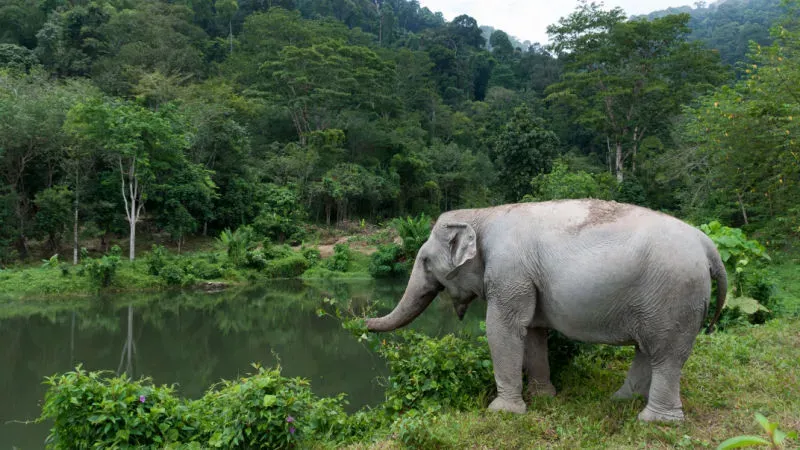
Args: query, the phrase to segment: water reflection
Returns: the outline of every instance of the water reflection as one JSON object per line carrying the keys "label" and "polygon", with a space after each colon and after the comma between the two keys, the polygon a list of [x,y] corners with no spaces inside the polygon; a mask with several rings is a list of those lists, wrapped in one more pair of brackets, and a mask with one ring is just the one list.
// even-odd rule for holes
{"label": "water reflection", "polygon": [[[42,382],[44,376],[69,370],[79,363],[89,370],[109,370],[136,376],[150,376],[156,383],[175,384],[180,395],[196,398],[221,378],[230,379],[251,372],[252,361],[268,366],[280,363],[286,376],[301,376],[311,380],[314,391],[322,396],[346,392],[352,409],[382,401],[382,390],[375,379],[386,374],[384,363],[340,327],[337,321],[329,317],[318,317],[316,312],[325,297],[348,300],[357,308],[376,299],[385,313],[399,300],[405,286],[403,282],[303,282],[291,280],[214,293],[184,292],[106,295],[88,299],[52,302],[0,302],[0,449],[42,449],[48,426],[8,423],[37,417],[45,389]],[[458,322],[450,303],[438,300],[411,326],[434,335],[462,329],[476,334],[484,306],[477,302],[463,323]]]}

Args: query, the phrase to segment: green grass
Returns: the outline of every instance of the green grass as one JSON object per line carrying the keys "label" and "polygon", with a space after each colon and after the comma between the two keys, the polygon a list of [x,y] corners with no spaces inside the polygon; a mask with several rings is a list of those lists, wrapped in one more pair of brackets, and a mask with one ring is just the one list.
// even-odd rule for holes
{"label": "green grass", "polygon": [[[557,381],[561,388],[556,398],[533,398],[526,415],[517,415],[479,411],[446,413],[430,421],[430,433],[448,437],[434,447],[460,449],[603,448],[616,449],[653,448],[713,448],[727,438],[742,434],[761,434],[753,415],[759,411],[787,431],[800,429],[800,381],[797,370],[800,360],[800,319],[778,319],[764,325],[738,328],[731,332],[699,336],[693,353],[684,370],[682,381],[682,397],[687,420],[681,425],[661,425],[641,423],[635,417],[645,405],[645,400],[615,401],[609,397],[622,383],[632,355],[628,349],[601,347],[576,358]],[[405,448],[389,435],[376,442],[351,445],[351,449],[371,448],[376,449]],[[789,448],[798,447],[798,442],[791,442]]]}

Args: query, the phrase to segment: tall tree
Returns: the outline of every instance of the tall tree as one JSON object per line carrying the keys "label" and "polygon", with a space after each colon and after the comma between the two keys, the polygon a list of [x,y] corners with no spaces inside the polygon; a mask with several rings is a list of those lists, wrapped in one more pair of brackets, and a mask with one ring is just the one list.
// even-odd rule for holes
{"label": "tall tree", "polygon": [[172,167],[186,163],[184,151],[188,144],[177,118],[171,108],[161,108],[157,113],[129,102],[94,98],[77,104],[69,111],[65,128],[86,145],[94,147],[118,172],[121,192],[130,233],[129,248],[129,260],[135,260],[136,226],[140,219],[151,189],[161,175]]}
{"label": "tall tree", "polygon": [[623,10],[616,8],[605,12],[600,5],[583,0],[571,15],[548,27],[548,33],[553,41],[551,48],[565,60],[565,71],[560,81],[547,88],[548,100],[554,103],[562,102],[571,105],[576,112],[576,121],[603,137],[613,158],[613,167],[618,181],[622,182],[627,171],[636,172],[636,156],[643,139],[654,134],[666,135],[668,120],[679,112],[681,104],[719,82],[721,73],[715,54],[686,42],[688,15],[672,15],[650,21],[645,20],[625,21]]}

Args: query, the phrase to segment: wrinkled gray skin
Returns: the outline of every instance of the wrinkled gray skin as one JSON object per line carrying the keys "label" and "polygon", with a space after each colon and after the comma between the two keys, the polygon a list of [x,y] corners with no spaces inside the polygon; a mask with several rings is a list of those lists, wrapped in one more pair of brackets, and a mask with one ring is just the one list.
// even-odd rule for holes
{"label": "wrinkled gray skin", "polygon": [[547,329],[554,329],[577,341],[636,346],[635,357],[623,385],[613,396],[625,400],[639,393],[649,400],[638,418],[645,421],[671,421],[683,419],[679,382],[682,369],[708,310],[712,278],[718,282],[718,306],[712,325],[717,320],[726,296],[726,272],[713,242],[700,231],[672,217],[637,206],[594,200],[566,200],[560,201],[506,205],[492,208],[453,211],[442,214],[417,256],[406,290],[395,310],[383,317],[366,320],[371,331],[390,331],[406,325],[419,315],[443,289],[448,292],[460,317],[475,297],[487,300],[486,332],[493,361],[498,395],[488,409],[523,413],[527,410],[522,395],[522,372],[527,372],[531,395],[552,395],[556,392],[550,381],[547,354]]}

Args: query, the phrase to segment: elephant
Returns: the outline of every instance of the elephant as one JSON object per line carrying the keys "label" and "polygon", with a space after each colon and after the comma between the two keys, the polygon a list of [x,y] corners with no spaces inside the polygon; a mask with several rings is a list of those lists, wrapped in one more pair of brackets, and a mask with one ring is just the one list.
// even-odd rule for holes
{"label": "elephant", "polygon": [[523,373],[527,373],[530,395],[554,395],[547,355],[547,329],[555,329],[569,338],[583,342],[635,346],[635,356],[622,386],[612,396],[618,399],[629,399],[638,393],[648,400],[637,418],[647,422],[683,421],[684,417],[680,394],[680,375],[708,313],[713,278],[717,284],[716,311],[706,331],[711,332],[723,309],[727,288],[727,273],[714,243],[699,230],[671,216],[635,205],[592,199],[581,199],[510,204],[487,208],[454,210],[441,214],[418,253],[402,298],[387,316],[366,319],[366,327],[373,332],[391,331],[409,324],[444,290],[451,298],[460,317],[475,298],[486,299],[486,333],[494,368],[497,396],[489,405],[490,410],[525,413],[527,409],[522,395]]}

